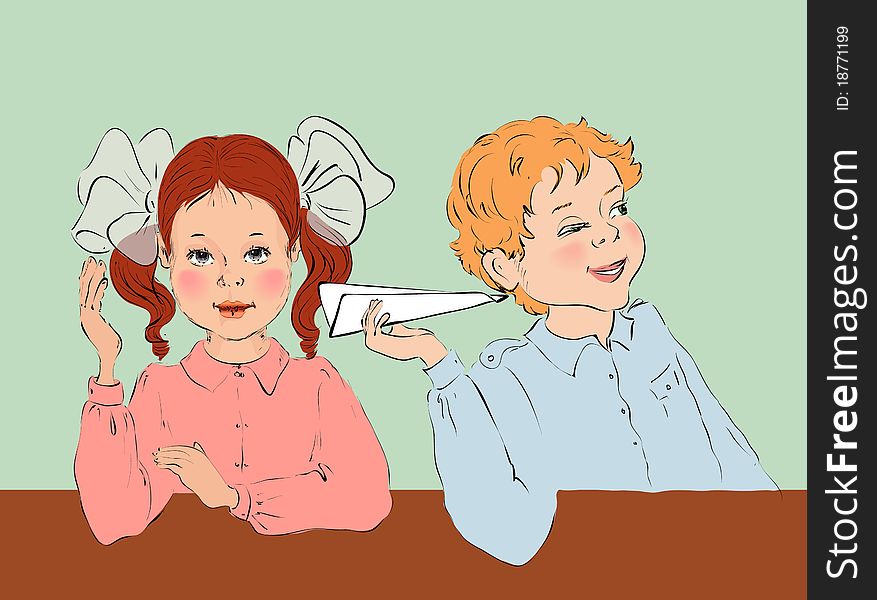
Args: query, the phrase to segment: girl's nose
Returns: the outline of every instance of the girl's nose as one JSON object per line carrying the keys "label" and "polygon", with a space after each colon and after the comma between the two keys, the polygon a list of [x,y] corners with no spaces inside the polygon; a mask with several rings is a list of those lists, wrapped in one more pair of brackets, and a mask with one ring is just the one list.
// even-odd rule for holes
{"label": "girl's nose", "polygon": [[243,277],[233,274],[229,272],[224,272],[220,277],[216,283],[221,287],[239,287],[243,285],[244,281]]}

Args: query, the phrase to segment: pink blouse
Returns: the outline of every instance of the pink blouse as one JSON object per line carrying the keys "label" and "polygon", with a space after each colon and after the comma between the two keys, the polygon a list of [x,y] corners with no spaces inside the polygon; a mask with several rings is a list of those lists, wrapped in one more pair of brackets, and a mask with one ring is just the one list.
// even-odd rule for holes
{"label": "pink blouse", "polygon": [[390,511],[389,474],[386,459],[371,426],[353,392],[325,358],[292,359],[277,341],[271,338],[268,354],[253,362],[237,365],[219,362],[208,355],[201,340],[178,365],[149,364],[138,379],[129,405],[124,407],[122,385],[103,386],[90,377],[74,468],[84,513],[97,539],[104,544],[139,533],[162,511],[173,493],[191,493],[173,472],[155,466],[152,453],[162,446],[199,444],[225,481],[239,493],[239,503],[229,511],[262,534],[281,534],[318,528],[366,531],[375,528]]}

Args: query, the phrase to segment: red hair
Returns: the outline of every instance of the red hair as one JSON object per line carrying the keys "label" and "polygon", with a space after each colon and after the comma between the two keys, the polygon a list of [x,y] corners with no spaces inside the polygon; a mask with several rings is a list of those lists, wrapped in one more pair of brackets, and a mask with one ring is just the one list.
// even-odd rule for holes
{"label": "red hair", "polygon": [[[315,233],[307,223],[307,209],[301,208],[298,181],[287,159],[272,145],[254,136],[237,134],[221,137],[212,136],[196,139],[185,146],[171,161],[164,172],[158,195],[157,210],[158,228],[163,240],[170,241],[173,222],[177,211],[202,195],[209,192],[220,182],[231,190],[256,196],[272,206],[288,236],[290,249],[296,240],[300,240],[301,253],[308,272],[294,299],[292,309],[292,324],[301,341],[300,346],[308,359],[315,357],[319,331],[315,323],[315,314],[319,306],[318,285],[324,282],[346,283],[352,268],[350,247],[332,244]],[[169,352],[169,343],[161,337],[161,328],[171,320],[175,311],[175,302],[168,289],[155,279],[156,261],[149,265],[140,265],[114,249],[109,263],[112,284],[123,299],[148,311],[151,319],[145,330],[145,338],[152,346],[153,353],[161,360]]]}

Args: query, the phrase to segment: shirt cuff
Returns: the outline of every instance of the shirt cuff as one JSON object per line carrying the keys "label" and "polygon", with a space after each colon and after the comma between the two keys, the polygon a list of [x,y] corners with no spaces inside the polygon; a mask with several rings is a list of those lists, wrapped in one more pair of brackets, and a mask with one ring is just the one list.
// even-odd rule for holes
{"label": "shirt cuff", "polygon": [[117,381],[114,385],[104,385],[96,383],[96,378],[93,376],[88,379],[88,401],[99,405],[108,406],[121,405],[123,401],[123,391],[121,382]]}
{"label": "shirt cuff", "polygon": [[433,366],[423,370],[430,377],[434,389],[441,389],[446,387],[455,380],[459,376],[465,373],[464,367],[455,351],[451,349],[446,356]]}
{"label": "shirt cuff", "polygon": [[251,507],[251,496],[245,485],[232,485],[231,487],[237,491],[239,498],[238,505],[229,509],[234,516],[245,521],[249,518]]}

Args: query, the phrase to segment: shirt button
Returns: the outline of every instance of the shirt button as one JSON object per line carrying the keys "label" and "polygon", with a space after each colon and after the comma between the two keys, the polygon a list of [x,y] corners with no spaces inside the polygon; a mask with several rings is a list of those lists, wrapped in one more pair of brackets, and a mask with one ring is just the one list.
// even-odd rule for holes
{"label": "shirt button", "polygon": [[621,408],[621,412],[622,414],[626,414],[626,410],[625,408]]}
{"label": "shirt button", "polygon": [[614,379],[614,374],[611,373],[608,375],[609,379]]}
{"label": "shirt button", "polygon": [[666,385],[666,390],[671,390],[671,385],[669,384]]}
{"label": "shirt button", "polygon": [[638,442],[637,441],[633,441],[633,445],[636,445],[634,446],[638,445]]}
{"label": "shirt button", "polygon": [[234,374],[234,376],[241,378],[245,377],[243,373],[239,371],[235,371]]}

